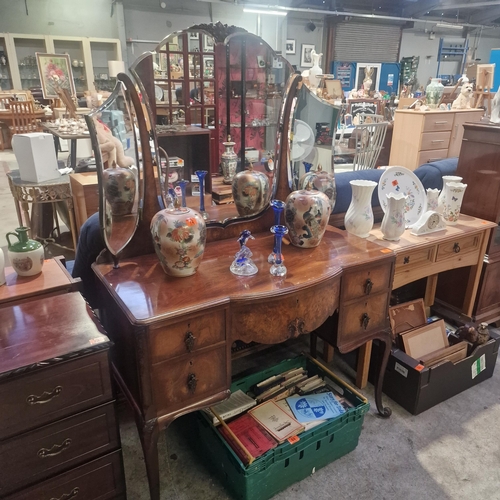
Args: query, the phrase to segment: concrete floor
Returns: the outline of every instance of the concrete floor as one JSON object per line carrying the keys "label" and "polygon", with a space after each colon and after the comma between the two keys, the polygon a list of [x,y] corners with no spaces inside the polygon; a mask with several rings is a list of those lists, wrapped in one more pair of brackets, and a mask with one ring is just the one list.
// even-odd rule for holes
{"label": "concrete floor", "polygon": [[[389,420],[380,419],[375,410],[372,384],[362,391],[370,401],[371,409],[365,416],[363,428],[357,449],[277,495],[276,500],[342,499],[346,500],[471,500],[500,500],[500,441],[498,437],[498,427],[500,420],[500,368],[497,368],[492,378],[417,416],[413,416],[385,396],[384,403],[392,408],[393,414]],[[231,498],[219,480],[210,473],[205,464],[205,457],[200,457],[193,448],[195,438],[191,416],[178,418],[160,438],[160,463],[162,487],[161,500],[221,500]],[[128,500],[145,500],[149,498],[143,458],[132,415],[125,404],[120,404],[118,409],[128,495]],[[270,366],[303,350],[308,351],[307,337],[272,348],[267,352],[240,359],[233,363],[233,374],[252,367]],[[3,169],[15,159],[10,152],[0,152],[0,247],[6,245],[4,234],[18,226],[14,205]],[[353,372],[341,360],[335,359],[330,366],[350,384],[353,380]]]}

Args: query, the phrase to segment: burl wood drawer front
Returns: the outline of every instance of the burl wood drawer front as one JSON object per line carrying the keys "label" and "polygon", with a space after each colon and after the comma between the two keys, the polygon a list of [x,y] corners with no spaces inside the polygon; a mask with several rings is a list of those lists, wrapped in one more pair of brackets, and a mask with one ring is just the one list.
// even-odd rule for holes
{"label": "burl wood drawer front", "polygon": [[421,143],[420,149],[425,151],[429,150],[444,149],[448,148],[451,136],[451,132],[427,132],[422,134]]}
{"label": "burl wood drawer front", "polygon": [[0,439],[43,425],[47,423],[106,402],[112,400],[112,394],[107,351],[102,351],[79,359],[61,363],[27,375],[0,383]]}
{"label": "burl wood drawer front", "polygon": [[410,269],[427,265],[434,262],[435,251],[435,247],[432,246],[414,251],[402,252],[396,256],[396,273],[400,272],[404,272]]}
{"label": "burl wood drawer front", "polygon": [[202,351],[191,356],[186,356],[156,364],[152,368],[152,379],[154,400],[156,408],[159,414],[165,413],[166,410],[174,410],[192,400],[198,400],[226,389],[227,371],[227,349],[225,344],[219,348]]}
{"label": "burl wood drawer front", "polygon": [[386,328],[388,320],[388,292],[375,295],[369,298],[352,302],[341,307],[338,340],[339,345],[350,341],[355,337],[361,335],[369,331]]}
{"label": "burl wood drawer front", "polygon": [[443,243],[438,246],[436,261],[439,261],[451,258],[455,259],[458,256],[477,251],[479,246],[480,238],[478,235],[472,235]]}
{"label": "burl wood drawer front", "polygon": [[92,461],[69,471],[58,475],[35,486],[10,495],[4,500],[68,500],[72,499],[97,500],[109,500],[119,498],[125,498],[125,484],[120,451],[117,451]]}
{"label": "burl wood drawer front", "polygon": [[448,156],[448,149],[435,149],[437,150],[421,151],[418,160],[418,166],[428,163],[447,158]]}
{"label": "burl wood drawer front", "polygon": [[152,363],[157,363],[172,357],[196,351],[201,348],[219,343],[225,340],[225,311],[221,310],[213,313],[199,316],[171,325],[151,330],[150,341]]}
{"label": "burl wood drawer front", "polygon": [[56,422],[7,440],[0,443],[0,497],[17,489],[40,481],[69,468],[75,467],[104,453],[110,452],[117,448],[119,443],[113,402]]}
{"label": "burl wood drawer front", "polygon": [[371,267],[364,270],[350,273],[345,273],[342,278],[342,295],[344,300],[348,300],[366,296],[366,297],[388,289],[390,285],[391,271],[391,263],[385,263],[375,267]]}
{"label": "burl wood drawer front", "polygon": [[444,113],[440,113],[436,114],[431,114],[427,115],[424,119],[424,123],[423,132],[451,131],[452,129],[454,117],[453,114],[447,115]]}

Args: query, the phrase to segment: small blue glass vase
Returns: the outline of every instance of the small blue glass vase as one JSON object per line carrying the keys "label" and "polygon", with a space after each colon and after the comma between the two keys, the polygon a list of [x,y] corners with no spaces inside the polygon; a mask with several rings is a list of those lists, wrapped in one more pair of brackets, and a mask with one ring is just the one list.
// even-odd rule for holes
{"label": "small blue glass vase", "polygon": [[199,180],[200,200],[200,210],[199,208],[200,213],[205,220],[208,219],[208,214],[205,210],[204,200],[205,182],[205,176],[207,175],[207,171],[202,170],[198,170],[194,172],[197,176]]}
{"label": "small blue glass vase", "polygon": [[189,181],[182,179],[179,183],[179,184],[181,191],[181,205],[182,207],[186,207],[186,186],[189,182]]}
{"label": "small blue glass vase", "polygon": [[230,270],[233,274],[243,276],[250,276],[256,274],[259,270],[251,258],[252,253],[246,245],[247,239],[254,239],[249,230],[243,230],[238,240],[241,249],[235,254],[235,258],[230,267]]}
{"label": "small blue glass vase", "polygon": [[281,277],[286,276],[287,270],[283,263],[282,248],[282,239],[284,235],[288,233],[288,228],[283,225],[273,225],[270,230],[275,236],[276,246],[275,259],[273,264],[270,269],[271,275]]}
{"label": "small blue glass vase", "polygon": [[[281,214],[285,207],[285,203],[280,200],[271,200],[270,204],[274,211],[274,225],[280,225],[281,221]],[[277,251],[277,238],[275,234],[274,244],[272,253],[268,257],[268,262],[272,265],[275,261],[275,255]]]}

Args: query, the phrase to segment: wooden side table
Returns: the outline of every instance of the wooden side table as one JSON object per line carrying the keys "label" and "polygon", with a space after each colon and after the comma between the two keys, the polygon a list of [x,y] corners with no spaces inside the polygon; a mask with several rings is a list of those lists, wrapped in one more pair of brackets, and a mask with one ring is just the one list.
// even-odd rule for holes
{"label": "wooden side table", "polygon": [[75,215],[77,235],[79,233],[82,225],[90,216],[99,211],[99,190],[97,174],[96,172],[84,172],[80,173],[74,173],[69,175]]}

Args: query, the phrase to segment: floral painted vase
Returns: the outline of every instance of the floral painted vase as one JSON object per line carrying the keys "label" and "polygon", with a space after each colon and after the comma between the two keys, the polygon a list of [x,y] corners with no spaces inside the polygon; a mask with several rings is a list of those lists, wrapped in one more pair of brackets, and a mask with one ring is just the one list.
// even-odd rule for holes
{"label": "floral painted vase", "polygon": [[321,165],[318,165],[317,169],[306,172],[299,180],[299,189],[307,189],[308,184],[311,183],[311,189],[323,192],[329,199],[332,212],[335,205],[336,199],[336,187],[334,174],[326,171],[323,171]]}
{"label": "floral painted vase", "polygon": [[232,192],[234,201],[239,215],[244,216],[256,215],[262,211],[269,202],[271,191],[269,180],[266,174],[253,169],[253,165],[250,163],[250,167],[246,170],[238,173],[234,176],[232,184]]}
{"label": "floral painted vase", "polygon": [[460,210],[464,194],[467,185],[459,182],[447,182],[445,188],[445,203],[443,209],[443,217],[447,225],[453,225],[457,224],[460,213]]}
{"label": "floral painted vase", "polygon": [[377,182],[366,180],[352,180],[350,183],[352,190],[352,197],[350,205],[346,213],[344,221],[345,229],[350,233],[363,238],[368,237],[373,225],[374,220],[372,208],[372,194],[374,189],[377,185]]}
{"label": "floral painted vase", "polygon": [[232,184],[233,178],[236,173],[237,165],[237,161],[238,157],[234,150],[234,146],[236,143],[231,141],[231,137],[229,135],[227,142],[223,143],[225,150],[221,156],[221,166],[223,177],[223,184]]}
{"label": "floral painted vase", "polygon": [[116,166],[104,170],[102,174],[103,180],[105,198],[109,205],[113,216],[123,216],[131,213],[134,205],[136,190],[136,179],[134,171],[128,168],[124,168]]}
{"label": "floral painted vase", "polygon": [[304,248],[312,248],[319,245],[326,229],[331,212],[331,208],[330,201],[326,195],[320,191],[310,189],[306,190],[300,190],[291,192],[288,196],[285,203],[285,224],[288,229],[289,236],[293,245]]}
{"label": "floral painted vase", "polygon": [[156,253],[166,274],[175,277],[186,277],[194,274],[201,262],[206,244],[206,225],[202,216],[196,211],[190,208],[182,207],[175,207],[159,211],[153,218],[150,226]]}
{"label": "floral painted vase", "polygon": [[386,194],[387,200],[387,208],[381,224],[381,229],[384,239],[391,241],[398,241],[405,230],[405,205],[408,197],[401,193],[391,193]]}
{"label": "floral painted vase", "polygon": [[[19,227],[13,232],[6,233],[6,237],[8,242],[8,255],[11,265],[19,276],[33,276],[39,274],[42,270],[44,259],[44,249],[40,242],[28,238],[29,227]],[[18,242],[12,244],[10,237],[17,237]]]}
{"label": "floral painted vase", "polygon": [[442,214],[443,214],[445,202],[446,192],[445,187],[446,189],[446,184],[449,182],[460,182],[462,181],[462,177],[458,176],[443,176],[442,179],[443,184],[443,188],[438,198],[438,207],[437,211]]}
{"label": "floral painted vase", "polygon": [[429,107],[433,109],[438,107],[440,101],[444,91],[444,87],[439,78],[432,78],[430,83],[426,88],[426,103]]}
{"label": "floral painted vase", "polygon": [[440,191],[439,189],[435,188],[429,188],[426,190],[427,196],[427,210],[437,211],[438,209],[438,202]]}

